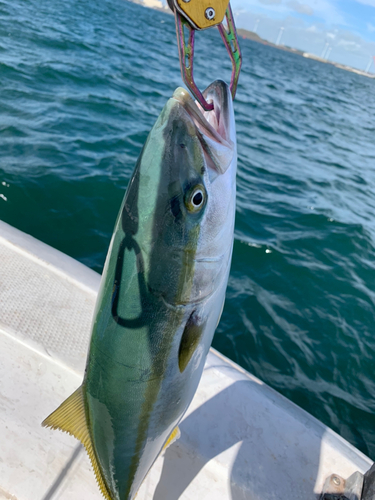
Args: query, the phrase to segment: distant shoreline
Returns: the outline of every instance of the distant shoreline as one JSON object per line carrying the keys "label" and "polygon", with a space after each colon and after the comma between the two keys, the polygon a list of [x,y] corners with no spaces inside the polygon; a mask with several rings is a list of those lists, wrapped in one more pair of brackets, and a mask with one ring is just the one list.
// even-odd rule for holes
{"label": "distant shoreline", "polygon": [[297,54],[301,56],[306,58],[315,60],[324,63],[332,65],[338,68],[364,76],[370,78],[375,78],[375,74],[371,74],[361,70],[325,59],[322,58],[314,54],[297,49],[288,46],[282,45],[277,45],[264,39],[260,37],[254,32],[239,28],[237,31],[239,36],[266,45],[282,50]]}
{"label": "distant shoreline", "polygon": [[[318,61],[322,63],[329,64],[343,70],[358,74],[373,79],[375,78],[375,74],[371,74],[361,70],[325,59],[322,58],[311,53],[283,45],[277,45],[262,38],[257,33],[241,28],[236,30],[240,37],[251,40],[255,42],[270,46],[277,49],[282,50],[296,54],[306,58]],[[160,0],[128,0],[134,3],[163,12],[168,14],[173,15],[172,11],[171,11],[168,6],[163,7]]]}

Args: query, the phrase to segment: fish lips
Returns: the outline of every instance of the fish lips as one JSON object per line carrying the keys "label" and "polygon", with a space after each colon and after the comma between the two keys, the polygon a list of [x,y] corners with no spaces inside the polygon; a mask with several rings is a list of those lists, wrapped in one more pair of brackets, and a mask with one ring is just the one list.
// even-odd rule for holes
{"label": "fish lips", "polygon": [[193,100],[188,91],[180,87],[176,89],[173,95],[174,100],[181,104],[187,115],[193,123],[204,152],[206,163],[209,168],[211,182],[218,175],[226,172],[231,164],[236,153],[235,125],[234,120],[233,104],[230,90],[227,84],[220,80],[216,80],[202,93],[208,102],[213,102],[215,108],[211,111],[204,111],[200,104]]}

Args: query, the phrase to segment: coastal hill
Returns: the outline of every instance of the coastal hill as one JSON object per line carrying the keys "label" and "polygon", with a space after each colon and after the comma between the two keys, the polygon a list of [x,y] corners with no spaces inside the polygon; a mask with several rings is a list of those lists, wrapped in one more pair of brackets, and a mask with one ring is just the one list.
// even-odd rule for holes
{"label": "coastal hill", "polygon": [[303,51],[288,46],[282,45],[277,45],[262,38],[256,33],[252,31],[249,31],[245,29],[241,28],[237,29],[238,36],[239,36],[245,39],[249,39],[253,41],[277,48],[278,49],[285,50],[291,52],[296,53],[303,56],[305,54]]}

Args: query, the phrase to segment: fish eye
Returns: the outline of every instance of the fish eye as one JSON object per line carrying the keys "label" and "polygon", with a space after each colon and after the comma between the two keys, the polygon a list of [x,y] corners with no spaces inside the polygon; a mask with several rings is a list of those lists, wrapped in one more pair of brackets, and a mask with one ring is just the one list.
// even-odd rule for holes
{"label": "fish eye", "polygon": [[197,213],[203,206],[205,202],[206,198],[206,192],[204,186],[199,184],[195,186],[189,190],[185,199],[185,204],[189,212]]}
{"label": "fish eye", "polygon": [[198,190],[194,195],[192,199],[192,203],[195,207],[199,207],[203,202],[203,192],[200,190]]}

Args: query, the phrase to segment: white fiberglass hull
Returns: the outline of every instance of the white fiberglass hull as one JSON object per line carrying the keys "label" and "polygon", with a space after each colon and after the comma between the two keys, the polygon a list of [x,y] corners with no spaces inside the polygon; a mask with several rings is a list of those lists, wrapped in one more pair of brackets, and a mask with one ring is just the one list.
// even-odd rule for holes
{"label": "white fiberglass hull", "polygon": [[[4,223],[0,222],[0,491],[0,500],[81,500],[102,498],[83,448],[75,439],[65,434],[43,429],[40,422],[80,385],[85,364],[91,322],[100,276],[80,263]],[[316,500],[327,476],[335,472],[346,478],[357,470],[363,473],[370,468],[372,461],[331,430],[257,379],[215,351],[211,349],[198,391],[181,425],[181,438],[159,458],[147,477],[136,500],[230,500]]]}

